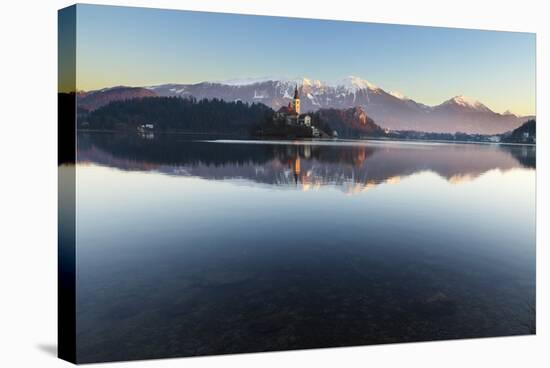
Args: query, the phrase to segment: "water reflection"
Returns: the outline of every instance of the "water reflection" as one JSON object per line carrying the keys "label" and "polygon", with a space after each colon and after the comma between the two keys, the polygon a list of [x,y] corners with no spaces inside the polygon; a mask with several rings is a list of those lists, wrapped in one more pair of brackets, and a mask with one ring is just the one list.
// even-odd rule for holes
{"label": "water reflection", "polygon": [[327,185],[366,190],[380,183],[397,183],[401,178],[420,172],[433,172],[453,184],[470,181],[493,169],[505,171],[517,168],[535,168],[535,148],[531,146],[417,143],[332,141],[325,142],[231,141],[199,141],[177,136],[163,136],[145,140],[137,137],[106,134],[81,134],[79,138],[78,159],[80,163],[94,163],[124,170],[151,171],[172,175],[193,176],[209,179],[242,179],[278,186],[296,186],[306,190]]}
{"label": "water reflection", "polygon": [[522,146],[423,144],[380,142],[239,142],[192,140],[182,136],[141,138],[109,134],[79,134],[77,179],[77,329],[79,362],[87,362],[262,351],[527,334],[534,332],[535,268],[535,149]]}

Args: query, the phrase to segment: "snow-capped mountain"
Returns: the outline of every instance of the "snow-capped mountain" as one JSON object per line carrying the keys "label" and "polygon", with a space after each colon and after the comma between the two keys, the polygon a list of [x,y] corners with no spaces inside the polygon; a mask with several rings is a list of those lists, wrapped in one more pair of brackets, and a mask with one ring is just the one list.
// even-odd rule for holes
{"label": "snow-capped mountain", "polygon": [[349,76],[333,83],[334,86],[346,88],[348,91],[355,92],[366,89],[376,90],[380,88],[367,80],[354,76]]}
{"label": "snow-capped mountain", "polygon": [[471,110],[481,112],[493,112],[489,108],[480,102],[470,97],[459,95],[461,96],[456,96],[442,103],[439,107],[445,107],[443,106],[455,108],[461,110]]}
{"label": "snow-capped mountain", "polygon": [[334,81],[324,81],[306,78],[288,78],[274,77],[246,78],[222,81],[191,84],[167,84],[145,87],[146,90],[158,96],[176,96],[201,98],[217,98],[229,101],[258,102],[269,106],[276,110],[290,102],[293,96],[294,88],[298,87],[301,98],[302,112],[315,111],[322,108],[348,109],[354,107],[363,107],[374,121],[383,128],[395,130],[410,130],[430,132],[457,132],[489,134],[496,134],[515,129],[531,117],[522,117],[509,113],[501,114],[494,112],[482,103],[471,98],[463,96],[456,96],[436,106],[429,106],[415,101],[398,92],[388,92],[367,80],[353,76]]}

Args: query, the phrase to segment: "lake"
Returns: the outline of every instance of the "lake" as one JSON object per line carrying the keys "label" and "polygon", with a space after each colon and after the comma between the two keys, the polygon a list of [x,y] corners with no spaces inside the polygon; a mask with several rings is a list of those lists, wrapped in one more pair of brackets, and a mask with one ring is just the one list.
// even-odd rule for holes
{"label": "lake", "polygon": [[87,362],[249,352],[528,334],[534,333],[535,277],[535,147],[525,146],[368,141],[254,141],[220,140],[180,135],[138,137],[107,133],[79,133],[77,171],[77,360]]}

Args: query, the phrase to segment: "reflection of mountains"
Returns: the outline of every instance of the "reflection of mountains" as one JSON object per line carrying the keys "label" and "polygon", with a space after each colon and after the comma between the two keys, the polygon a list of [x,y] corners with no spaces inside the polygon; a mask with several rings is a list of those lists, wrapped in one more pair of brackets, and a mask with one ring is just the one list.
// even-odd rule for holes
{"label": "reflection of mountains", "polygon": [[209,179],[244,179],[266,184],[285,185],[301,183],[305,189],[326,184],[343,186],[349,190],[369,187],[381,182],[394,182],[405,176],[424,171],[431,171],[454,183],[472,179],[492,169],[506,170],[523,167],[535,168],[535,148],[527,146],[503,146],[460,144],[455,145],[439,144],[360,143],[282,144],[222,143],[190,141],[183,138],[165,137],[148,139],[109,134],[80,134],[78,144],[78,159],[80,163],[91,162],[124,170],[153,171],[173,175],[194,176]]}

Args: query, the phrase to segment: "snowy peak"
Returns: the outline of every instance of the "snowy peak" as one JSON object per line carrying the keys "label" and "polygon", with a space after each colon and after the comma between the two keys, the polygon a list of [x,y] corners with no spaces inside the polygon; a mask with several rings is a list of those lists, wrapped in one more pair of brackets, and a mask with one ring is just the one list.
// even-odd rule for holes
{"label": "snowy peak", "polygon": [[462,106],[468,107],[472,107],[476,108],[484,105],[480,103],[480,102],[470,97],[462,95],[461,95],[453,97],[450,101],[451,101]]}
{"label": "snowy peak", "polygon": [[376,90],[380,88],[367,80],[356,76],[348,76],[348,77],[338,80],[333,83],[334,86],[338,87],[340,86],[352,91],[355,92],[362,89]]}
{"label": "snowy peak", "polygon": [[493,112],[489,108],[480,102],[470,97],[462,95],[460,95],[452,98],[441,105],[453,105],[478,111],[489,112]]}
{"label": "snowy peak", "polygon": [[272,81],[277,81],[282,79],[277,77],[271,76],[264,76],[264,77],[242,78],[233,79],[220,81],[216,81],[216,83],[232,86],[245,86]]}
{"label": "snowy peak", "polygon": [[391,91],[393,92],[389,92],[389,94],[398,99],[401,100],[406,101],[411,99],[409,98],[402,93],[398,91]]}
{"label": "snowy peak", "polygon": [[244,78],[219,81],[217,83],[228,85],[233,85],[237,86],[242,85],[249,85],[272,81],[297,84],[300,86],[309,86],[320,87],[324,86],[339,87],[339,86],[354,89],[364,89],[368,88],[373,89],[378,89],[378,87],[367,80],[356,76],[348,76],[342,79],[330,82],[326,82],[319,80],[310,78],[305,76],[301,77],[288,78],[288,77],[265,76],[265,77]]}
{"label": "snowy peak", "polygon": [[327,85],[323,82],[319,80],[310,79],[305,77],[301,79],[301,82],[302,86],[309,86],[319,88],[320,88]]}
{"label": "snowy peak", "polygon": [[289,84],[301,86],[308,86],[320,88],[326,85],[323,81],[312,79],[305,77],[286,78],[282,77],[270,76],[265,76],[263,77],[245,78],[217,81],[216,83],[224,85],[235,86],[247,86],[269,82],[278,82],[284,84]]}
{"label": "snowy peak", "polygon": [[[256,85],[268,82],[278,83],[280,85],[288,85],[321,89],[332,88],[338,89],[342,88],[350,92],[356,92],[360,90],[367,90],[376,91],[381,89],[379,87],[365,79],[355,76],[350,76],[330,82],[304,77],[296,77],[292,78],[272,76],[262,76],[264,77],[241,78],[217,81],[212,83],[236,87],[244,87]],[[155,86],[149,88],[154,89]]]}

